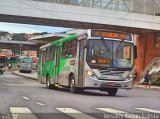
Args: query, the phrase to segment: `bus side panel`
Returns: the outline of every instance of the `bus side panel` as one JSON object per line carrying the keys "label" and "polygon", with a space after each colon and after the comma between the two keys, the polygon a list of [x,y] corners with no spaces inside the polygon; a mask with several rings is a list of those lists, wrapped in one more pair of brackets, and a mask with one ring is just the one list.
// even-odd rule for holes
{"label": "bus side panel", "polygon": [[60,58],[59,75],[58,78],[58,82],[60,85],[69,86],[69,78],[70,74],[73,74],[76,82],[76,86],[77,84],[78,69],[77,54],[77,39],[75,39],[69,43],[71,43],[71,46],[76,46],[71,48],[74,48],[68,52],[70,53],[66,52],[67,50],[66,51],[64,47],[64,50],[62,47],[61,51]]}
{"label": "bus side panel", "polygon": [[69,58],[67,59],[61,59],[61,63],[64,65],[62,66],[61,64],[60,71],[58,79],[60,84],[60,85],[69,86],[69,75],[72,73],[74,76],[75,79],[77,76],[77,72],[76,71],[77,67],[76,62],[76,58]]}
{"label": "bus side panel", "polygon": [[59,61],[59,71],[57,72],[57,76],[58,80],[57,83],[60,83],[58,84],[68,86],[68,74],[67,76],[69,68],[66,64],[67,64],[67,59],[63,58],[62,55],[62,47],[60,48]]}
{"label": "bus side panel", "polygon": [[54,68],[55,66],[53,61],[49,61],[47,62],[46,71],[46,75],[49,75],[50,77],[50,83],[53,84],[54,84],[54,79],[53,81],[54,77]]}

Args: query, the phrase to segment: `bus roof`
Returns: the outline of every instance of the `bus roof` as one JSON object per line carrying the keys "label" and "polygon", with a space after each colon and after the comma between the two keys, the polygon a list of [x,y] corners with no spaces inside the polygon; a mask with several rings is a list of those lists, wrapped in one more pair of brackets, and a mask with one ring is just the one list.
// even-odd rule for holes
{"label": "bus roof", "polygon": [[41,49],[51,46],[58,46],[65,42],[66,42],[78,37],[78,35],[77,34],[73,34],[71,35],[70,35],[66,37],[60,39],[47,44],[40,47],[40,49]]}

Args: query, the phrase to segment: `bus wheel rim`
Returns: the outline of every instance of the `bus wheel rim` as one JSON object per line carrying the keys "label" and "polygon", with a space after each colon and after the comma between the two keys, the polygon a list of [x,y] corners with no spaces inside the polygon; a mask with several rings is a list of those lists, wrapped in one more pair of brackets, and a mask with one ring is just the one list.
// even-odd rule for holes
{"label": "bus wheel rim", "polygon": [[71,79],[71,87],[73,90],[74,86],[74,79]]}
{"label": "bus wheel rim", "polygon": [[49,88],[49,79],[47,79],[47,85]]}

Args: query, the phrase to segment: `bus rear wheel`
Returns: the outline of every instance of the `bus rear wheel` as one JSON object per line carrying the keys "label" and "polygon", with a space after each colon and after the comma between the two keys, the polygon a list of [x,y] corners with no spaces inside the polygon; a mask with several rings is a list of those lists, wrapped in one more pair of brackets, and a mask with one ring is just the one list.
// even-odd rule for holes
{"label": "bus rear wheel", "polygon": [[50,88],[51,90],[52,86],[50,83],[50,76],[48,74],[46,77],[46,85],[49,90]]}
{"label": "bus rear wheel", "polygon": [[111,96],[115,96],[118,90],[117,88],[111,88],[109,89],[108,90],[108,95]]}
{"label": "bus rear wheel", "polygon": [[75,84],[75,80],[73,75],[71,76],[70,77],[69,81],[70,91],[71,93],[75,93],[76,91]]}

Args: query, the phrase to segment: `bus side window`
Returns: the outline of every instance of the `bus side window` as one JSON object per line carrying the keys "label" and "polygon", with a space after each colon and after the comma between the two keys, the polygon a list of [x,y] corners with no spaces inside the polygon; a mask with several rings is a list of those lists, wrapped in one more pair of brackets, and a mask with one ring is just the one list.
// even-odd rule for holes
{"label": "bus side window", "polygon": [[71,43],[70,46],[71,46],[70,49],[70,55],[71,53],[72,57],[76,57],[77,49],[77,39],[75,39],[70,42]]}
{"label": "bus side window", "polygon": [[43,55],[42,59],[42,62],[45,62],[46,56],[46,50],[42,52],[42,57]]}
{"label": "bus side window", "polygon": [[49,52],[50,56],[50,60],[52,60],[53,62],[55,53],[54,49],[53,45],[50,49],[50,54]]}
{"label": "bus side window", "polygon": [[63,45],[62,52],[62,57],[65,58],[69,58],[76,57],[77,47],[77,39],[74,39],[74,40],[67,42],[66,41]]}
{"label": "bus side window", "polygon": [[48,47],[46,51],[46,60],[47,62],[50,58],[50,47]]}
{"label": "bus side window", "polygon": [[62,53],[62,57],[64,58],[68,58],[69,50],[69,42],[65,42],[64,44],[63,42]]}
{"label": "bus side window", "polygon": [[41,61],[42,54],[42,50],[39,50],[39,60],[37,61]]}

